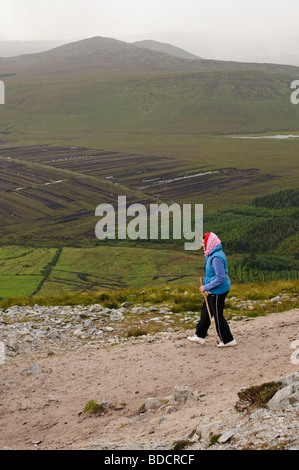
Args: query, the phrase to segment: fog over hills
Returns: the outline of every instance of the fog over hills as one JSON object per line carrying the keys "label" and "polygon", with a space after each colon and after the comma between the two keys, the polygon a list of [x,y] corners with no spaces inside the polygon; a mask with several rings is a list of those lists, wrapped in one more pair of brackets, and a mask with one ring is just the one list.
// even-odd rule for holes
{"label": "fog over hills", "polygon": [[[299,42],[299,36],[283,36],[271,37],[266,35],[241,33],[237,35],[229,32],[201,31],[203,32],[186,32],[150,33],[115,36],[116,39],[138,46],[172,54],[179,57],[191,59],[200,58],[214,60],[283,64],[299,66],[299,54],[296,46]],[[83,38],[72,38],[68,39],[25,41],[0,41],[0,57],[14,57],[20,55],[43,52],[65,44],[77,42]]]}
{"label": "fog over hills", "polygon": [[[299,54],[298,50],[299,38],[298,34],[283,34],[278,32],[274,35],[258,32],[239,32],[238,34],[226,31],[214,31],[186,32],[174,32],[148,33],[146,38],[153,40],[172,44],[202,58],[207,59],[230,61],[248,62],[269,63],[283,64],[299,66]],[[129,42],[143,41],[144,35],[126,35],[123,39]]]}
{"label": "fog over hills", "polygon": [[171,45],[157,42],[147,41],[140,43],[130,43],[112,38],[94,37],[65,44],[43,52],[1,59],[0,70],[1,74],[22,73],[75,73],[89,70],[99,72],[116,72],[125,71],[154,72],[158,71],[165,72],[188,72],[232,70],[248,70],[289,73],[294,72],[298,73],[297,68],[287,65],[233,62],[216,60],[208,60],[195,56],[191,56],[181,49]]}
{"label": "fog over hills", "polygon": [[32,54],[46,51],[67,43],[72,41],[60,40],[45,40],[39,41],[0,41],[0,57],[13,57],[26,54]]}
{"label": "fog over hills", "polygon": [[[73,43],[79,41],[73,40],[45,40],[43,41],[0,41],[0,57],[6,58],[20,56],[20,55],[40,53],[41,52],[45,52],[63,45]],[[133,43],[133,45],[139,47],[166,53],[168,54],[187,59],[199,59],[200,57],[174,45],[163,42],[151,40],[141,40]]]}
{"label": "fog over hills", "polygon": [[195,55],[190,53],[187,51],[181,48],[179,48],[170,44],[164,43],[157,41],[149,40],[146,40],[142,41],[138,41],[132,44],[139,47],[140,47],[167,53],[172,55],[186,59],[201,59],[201,57]]}
{"label": "fog over hills", "polygon": [[72,71],[80,69],[97,69],[101,71],[118,70],[172,70],[184,70],[186,67],[186,63],[195,62],[196,67],[199,59],[192,61],[167,53],[142,47],[112,38],[94,37],[62,45],[40,53],[22,55],[15,57],[1,59],[1,66],[8,68],[23,69],[35,67],[42,67],[43,71],[57,71],[61,72]]}

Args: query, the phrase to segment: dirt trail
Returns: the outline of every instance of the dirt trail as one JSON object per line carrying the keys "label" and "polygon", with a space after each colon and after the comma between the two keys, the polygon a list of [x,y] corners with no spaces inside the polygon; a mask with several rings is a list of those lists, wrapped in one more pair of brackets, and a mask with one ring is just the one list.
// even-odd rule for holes
{"label": "dirt trail", "polygon": [[[230,419],[235,418],[233,406],[237,400],[237,392],[244,387],[278,379],[299,369],[291,360],[291,342],[299,339],[299,309],[231,323],[231,328],[238,343],[236,348],[217,349],[212,330],[204,346],[190,343],[185,339],[189,332],[169,335],[163,339],[132,345],[110,346],[106,348],[86,347],[81,350],[40,358],[17,357],[0,366],[1,373],[0,392],[0,449],[7,447],[14,449],[74,449],[89,448],[92,442],[99,443],[104,440],[132,448],[140,443],[173,441],[191,431],[193,427],[209,416],[216,416],[220,411],[230,410]],[[169,414],[153,413],[149,416],[137,414],[139,408],[148,397],[161,398],[172,395],[175,385],[188,385],[193,391],[200,390],[206,394],[197,401],[182,405],[179,410]],[[86,418],[82,413],[85,405],[91,399],[99,400],[109,398],[118,404],[117,408],[102,416]],[[21,372],[31,363],[38,363],[42,369],[42,373],[25,377]]]}

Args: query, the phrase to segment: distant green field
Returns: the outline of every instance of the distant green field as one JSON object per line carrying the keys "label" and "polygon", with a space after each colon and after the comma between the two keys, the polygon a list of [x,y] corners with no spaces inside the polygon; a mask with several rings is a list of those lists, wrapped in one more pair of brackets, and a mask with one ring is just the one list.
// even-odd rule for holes
{"label": "distant green field", "polygon": [[51,262],[56,251],[55,249],[26,248],[19,246],[2,246],[0,249],[0,298],[12,297],[17,296],[24,295],[28,296],[33,294],[40,284],[44,277],[44,272],[47,265]]}
{"label": "distant green field", "polygon": [[57,249],[43,249],[31,247],[11,246],[1,246],[0,251],[0,298],[39,295],[48,295],[69,293],[96,292],[106,289],[111,290],[129,288],[139,288],[164,284],[187,284],[200,281],[198,276],[202,275],[203,261],[202,256],[168,250],[139,248],[104,246],[93,248],[64,248],[54,263],[53,259],[57,253]]}
{"label": "distant green field", "polygon": [[[0,298],[40,295],[49,296],[60,294],[98,292],[128,289],[140,289],[162,285],[199,285],[199,277],[203,275],[204,259],[202,250],[195,252],[184,251],[182,243],[176,244],[160,240],[152,241],[94,241],[99,246],[79,247],[42,248],[7,245],[0,247]],[[228,259],[230,277],[233,283],[299,279],[299,219],[298,215],[299,191],[291,190],[278,192],[264,197],[255,198],[251,204],[238,206],[216,213],[207,214],[204,218],[204,231],[213,231],[220,236]]]}
{"label": "distant green field", "polygon": [[10,297],[31,296],[43,278],[42,276],[34,275],[4,275],[0,274],[0,298],[3,299]]}
{"label": "distant green field", "polygon": [[199,277],[202,273],[203,263],[202,256],[168,250],[122,247],[103,246],[95,248],[84,249],[78,248],[64,248],[58,261],[51,274],[41,288],[39,295],[50,295],[54,292],[59,294],[71,292],[78,292],[98,291],[109,289],[139,288],[164,284],[181,284],[193,282],[199,282]]}

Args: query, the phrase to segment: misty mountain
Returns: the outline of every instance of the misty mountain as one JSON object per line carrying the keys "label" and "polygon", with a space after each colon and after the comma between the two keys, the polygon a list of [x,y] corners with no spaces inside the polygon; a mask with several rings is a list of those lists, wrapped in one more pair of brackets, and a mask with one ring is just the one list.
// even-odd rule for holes
{"label": "misty mountain", "polygon": [[[45,52],[63,45],[68,44],[75,41],[59,40],[23,41],[18,40],[16,41],[0,41],[0,57],[14,57],[22,55],[34,54],[36,53]],[[178,57],[186,59],[199,59],[200,57],[187,51],[182,48],[163,42],[148,40],[141,40],[133,43],[135,46],[169,54]]]}
{"label": "misty mountain", "polygon": [[70,42],[66,40],[49,40],[21,41],[18,40],[14,41],[0,41],[0,57],[15,57],[20,55],[31,54],[42,52],[46,51]]}
{"label": "misty mountain", "polygon": [[108,72],[187,72],[243,70],[259,71],[273,73],[279,73],[298,74],[299,68],[293,66],[270,64],[231,62],[211,60],[184,58],[173,55],[175,47],[169,45],[167,50],[173,53],[154,50],[144,47],[111,38],[94,37],[59,46],[48,51],[9,58],[2,58],[0,62],[0,74],[19,74],[72,73],[93,72],[97,73]]}
{"label": "misty mountain", "polygon": [[1,71],[4,68],[13,71],[13,69],[32,72],[35,68],[42,69],[43,72],[73,72],[77,70],[85,70],[89,69],[101,71],[144,70],[184,70],[194,63],[194,68],[197,68],[198,59],[194,61],[181,58],[175,56],[164,52],[155,51],[147,48],[143,48],[121,41],[111,38],[95,37],[66,44],[47,51],[34,54],[30,54],[9,58],[1,58]]}
{"label": "misty mountain", "polygon": [[[275,34],[268,35],[263,31],[253,31],[250,33],[244,31],[237,34],[232,31],[221,31],[213,30],[209,31],[192,32],[188,31],[182,32],[172,32],[148,33],[148,39],[163,43],[173,44],[180,48],[203,58],[216,60],[240,62],[251,62],[281,64],[299,66],[299,57],[297,45],[299,42],[299,34],[282,35],[278,30]],[[145,39],[143,34],[128,34],[121,39],[132,43],[141,42]]]}
{"label": "misty mountain", "polygon": [[169,54],[178,57],[185,59],[202,59],[201,57],[194,55],[183,49],[172,45],[167,43],[160,42],[151,40],[145,40],[141,41],[138,41],[133,43],[135,46],[152,50]]}

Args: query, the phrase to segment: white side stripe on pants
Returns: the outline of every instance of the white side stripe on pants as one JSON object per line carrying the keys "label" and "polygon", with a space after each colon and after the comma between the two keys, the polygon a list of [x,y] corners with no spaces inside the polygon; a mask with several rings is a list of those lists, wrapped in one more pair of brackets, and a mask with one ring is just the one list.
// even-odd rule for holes
{"label": "white side stripe on pants", "polygon": [[216,321],[218,326],[217,328],[219,337],[222,343],[223,343],[223,338],[221,336],[220,324],[219,320],[218,309],[218,293],[216,296]]}

